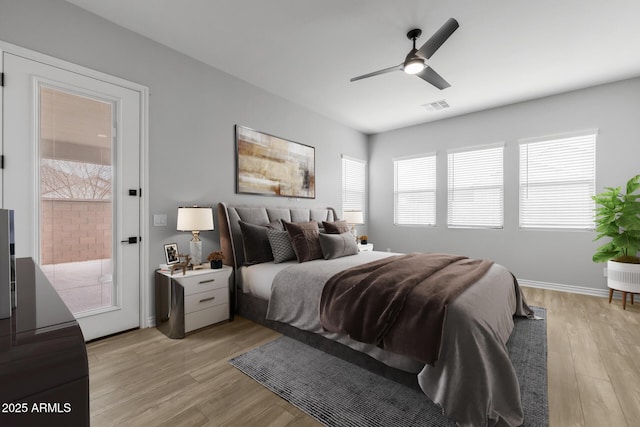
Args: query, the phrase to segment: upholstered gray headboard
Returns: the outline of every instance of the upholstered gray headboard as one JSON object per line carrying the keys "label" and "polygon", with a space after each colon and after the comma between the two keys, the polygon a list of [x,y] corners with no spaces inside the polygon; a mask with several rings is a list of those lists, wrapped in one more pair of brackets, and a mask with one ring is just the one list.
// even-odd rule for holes
{"label": "upholstered gray headboard", "polygon": [[319,222],[326,221],[334,221],[338,219],[334,208],[320,208],[316,209],[302,208],[288,208],[242,205],[232,206],[223,202],[218,204],[218,217],[221,249],[224,255],[224,264],[239,267],[244,264],[244,250],[240,226],[238,220],[257,225],[265,226],[273,221],[284,219],[289,222],[306,222],[314,220]]}

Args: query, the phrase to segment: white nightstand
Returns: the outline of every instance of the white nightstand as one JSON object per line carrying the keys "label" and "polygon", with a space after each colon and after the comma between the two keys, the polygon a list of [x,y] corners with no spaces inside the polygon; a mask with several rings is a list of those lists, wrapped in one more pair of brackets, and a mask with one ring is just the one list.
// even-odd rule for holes
{"label": "white nightstand", "polygon": [[179,270],[172,275],[168,272],[156,271],[155,283],[156,289],[156,327],[171,338],[182,338],[188,332],[232,318],[229,305],[232,268],[227,265],[220,269],[208,269],[189,271],[184,275]]}
{"label": "white nightstand", "polygon": [[362,244],[358,244],[359,251],[362,252],[369,251],[373,251],[374,245],[370,243],[363,245]]}

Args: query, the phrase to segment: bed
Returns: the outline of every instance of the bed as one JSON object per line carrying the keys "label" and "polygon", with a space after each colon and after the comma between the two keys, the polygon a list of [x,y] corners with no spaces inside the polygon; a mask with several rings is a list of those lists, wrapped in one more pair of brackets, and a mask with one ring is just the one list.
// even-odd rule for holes
{"label": "bed", "polygon": [[249,225],[260,227],[283,221],[291,223],[332,222],[338,220],[334,209],[276,208],[257,206],[231,206],[221,202],[218,206],[221,247],[227,264],[233,266],[236,286],[234,296],[238,314],[333,354],[386,377],[423,391],[425,395],[442,407],[444,414],[455,420],[462,426],[518,426],[524,422],[518,381],[506,349],[506,343],[513,328],[513,315],[532,316],[532,311],[527,307],[516,281],[507,268],[493,263],[486,273],[448,305],[444,322],[438,360],[431,365],[397,353],[385,350],[376,345],[358,342],[343,334],[326,331],[320,323],[319,306],[325,284],[335,275],[355,266],[367,265],[398,255],[385,252],[365,252],[333,259],[316,259],[301,263],[296,260],[277,262],[255,262],[245,259],[244,237],[250,236]]}

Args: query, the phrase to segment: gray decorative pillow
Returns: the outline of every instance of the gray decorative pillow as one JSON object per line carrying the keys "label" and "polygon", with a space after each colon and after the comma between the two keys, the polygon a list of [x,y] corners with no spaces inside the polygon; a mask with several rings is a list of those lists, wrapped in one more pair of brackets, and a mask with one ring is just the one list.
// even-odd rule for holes
{"label": "gray decorative pillow", "polygon": [[327,222],[323,221],[322,224],[326,232],[330,234],[339,234],[344,233],[349,231],[349,226],[345,220],[338,220],[333,222]]}
{"label": "gray decorative pillow", "polygon": [[317,221],[309,221],[311,222],[295,223],[285,222],[285,227],[289,235],[292,246],[298,260],[298,262],[304,262],[316,259],[321,259],[323,255],[318,236],[319,236],[319,229]]}
{"label": "gray decorative pillow", "polygon": [[266,226],[267,228],[275,230],[283,231],[285,230],[284,225],[281,220],[273,220]]}
{"label": "gray decorative pillow", "polygon": [[245,265],[252,265],[266,262],[270,262],[274,260],[267,234],[268,227],[266,227],[248,223],[243,221],[238,221],[241,229],[245,261]]}
{"label": "gray decorative pillow", "polygon": [[273,258],[275,263],[279,263],[290,260],[296,259],[296,255],[291,244],[288,232],[274,229],[267,229],[266,233],[272,250]]}
{"label": "gray decorative pillow", "polygon": [[325,260],[358,254],[358,248],[357,243],[354,237],[351,233],[342,233],[340,234],[320,234],[319,239],[323,255]]}

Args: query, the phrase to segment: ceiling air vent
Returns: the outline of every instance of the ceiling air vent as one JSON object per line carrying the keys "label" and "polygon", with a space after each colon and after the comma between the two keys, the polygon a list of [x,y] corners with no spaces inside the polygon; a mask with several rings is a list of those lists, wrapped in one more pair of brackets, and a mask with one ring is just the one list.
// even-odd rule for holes
{"label": "ceiling air vent", "polygon": [[430,103],[422,105],[426,110],[431,112],[435,111],[439,111],[450,107],[446,100],[441,100]]}

